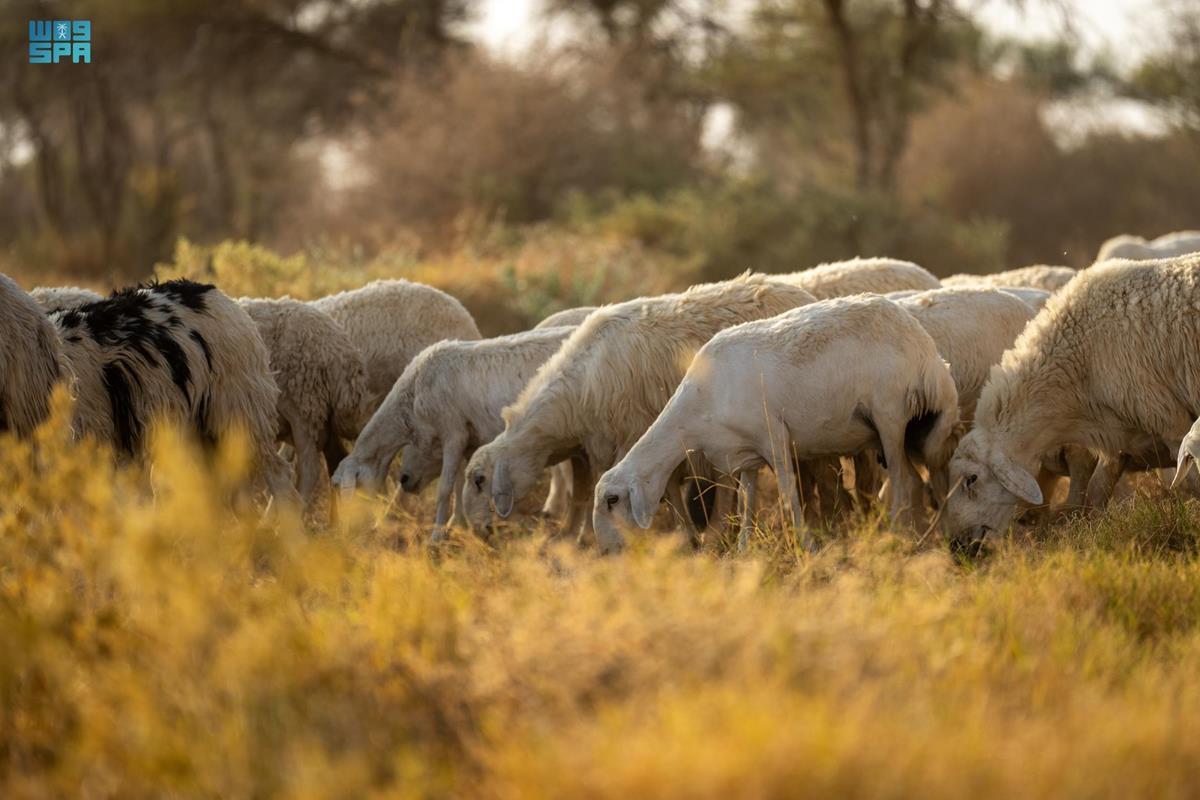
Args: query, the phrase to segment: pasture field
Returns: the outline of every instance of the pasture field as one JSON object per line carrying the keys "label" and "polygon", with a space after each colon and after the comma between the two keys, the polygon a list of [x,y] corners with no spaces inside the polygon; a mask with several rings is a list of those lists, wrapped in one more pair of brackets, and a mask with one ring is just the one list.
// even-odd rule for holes
{"label": "pasture field", "polygon": [[[1200,785],[1200,509],[1148,480],[1104,515],[1033,528],[980,564],[957,564],[936,537],[895,536],[877,517],[860,516],[824,534],[816,554],[800,553],[770,504],[748,555],[737,557],[723,540],[698,554],[682,552],[673,534],[639,534],[622,557],[602,559],[569,543],[544,545],[548,525],[525,515],[490,548],[461,530],[436,554],[426,548],[434,494],[341,504],[335,525],[317,529],[292,516],[261,518],[244,495],[245,459],[236,442],[207,455],[166,430],[156,438],[152,468],[112,468],[112,454],[93,444],[68,442],[66,397],[59,397],[54,417],[33,441],[0,443],[0,797],[681,797],[1093,797],[1196,796]],[[226,245],[211,251],[184,247],[159,274],[212,279],[232,294],[312,296],[390,274],[427,280],[434,272],[376,264],[330,273],[247,246]],[[587,283],[540,256],[506,274],[487,261],[475,267],[495,299],[484,333],[530,323],[556,307],[612,299],[620,283]]]}
{"label": "pasture field", "polygon": [[261,524],[229,497],[243,474],[235,444],[206,459],[167,432],[157,438],[153,472],[108,469],[94,446],[68,444],[60,412],[32,443],[4,442],[0,455],[0,793],[3,797],[610,797],[1193,796],[1200,791],[1200,510],[1148,484],[1103,516],[1035,530],[978,566],[957,565],[937,541],[896,537],[867,517],[826,535],[816,555],[801,555],[770,521],[746,558],[717,550],[683,555],[672,536],[642,535],[624,557],[602,559],[567,544],[541,549],[541,530],[513,530],[494,551],[461,532],[443,554],[422,547],[432,498],[345,505],[332,529],[313,532],[291,517]]}

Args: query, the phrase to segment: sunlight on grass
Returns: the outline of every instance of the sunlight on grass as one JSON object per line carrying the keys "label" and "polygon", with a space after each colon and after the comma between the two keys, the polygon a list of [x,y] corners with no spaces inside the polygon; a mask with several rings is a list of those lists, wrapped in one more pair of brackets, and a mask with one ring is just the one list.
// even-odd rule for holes
{"label": "sunlight on grass", "polygon": [[153,471],[97,468],[110,457],[93,444],[67,444],[61,400],[55,419],[29,444],[3,439],[0,528],[0,794],[6,797],[184,795],[413,796],[766,797],[816,793],[843,796],[1188,795],[1200,790],[1200,632],[1200,512],[1169,495],[1144,494],[1095,521],[1078,520],[1005,546],[981,566],[959,567],[937,546],[891,535],[872,517],[826,536],[818,554],[800,556],[770,524],[759,533],[752,558],[680,554],[675,537],[642,536],[626,557],[604,560],[565,544],[539,552],[540,538],[518,533],[494,551],[460,533],[458,548],[435,559],[422,546],[428,501],[399,516],[364,501],[345,506],[336,532],[311,532],[287,515],[268,524],[244,510],[236,490],[244,471],[235,447],[206,458],[168,432],[157,436]]}

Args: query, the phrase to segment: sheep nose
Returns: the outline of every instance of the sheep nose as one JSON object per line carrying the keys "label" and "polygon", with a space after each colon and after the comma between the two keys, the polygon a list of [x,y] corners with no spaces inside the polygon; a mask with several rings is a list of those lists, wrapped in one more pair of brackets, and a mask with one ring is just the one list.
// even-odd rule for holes
{"label": "sheep nose", "polygon": [[988,529],[985,525],[965,530],[952,537],[949,542],[949,546],[952,556],[959,561],[967,561],[979,558],[986,553],[986,536]]}

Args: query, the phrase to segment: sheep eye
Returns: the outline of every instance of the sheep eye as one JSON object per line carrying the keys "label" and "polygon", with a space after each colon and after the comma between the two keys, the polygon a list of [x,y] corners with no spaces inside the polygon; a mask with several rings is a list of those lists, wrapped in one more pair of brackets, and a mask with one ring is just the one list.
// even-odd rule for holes
{"label": "sheep eye", "polygon": [[964,484],[964,487],[969,489],[975,484],[978,478],[977,474],[972,474],[966,477]]}
{"label": "sheep eye", "polygon": [[619,501],[619,495],[610,493],[606,495],[605,500],[608,509],[612,509]]}
{"label": "sheep eye", "polygon": [[484,480],[484,476],[481,474],[476,474],[473,478],[473,484],[477,490],[482,491]]}

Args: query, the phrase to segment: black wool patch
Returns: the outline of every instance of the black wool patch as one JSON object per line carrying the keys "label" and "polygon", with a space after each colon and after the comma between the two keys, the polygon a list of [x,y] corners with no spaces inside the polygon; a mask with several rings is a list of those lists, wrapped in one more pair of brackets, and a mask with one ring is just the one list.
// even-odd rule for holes
{"label": "black wool patch", "polygon": [[216,288],[210,284],[203,284],[184,279],[176,279],[160,283],[150,284],[144,287],[152,293],[161,295],[185,307],[198,312],[206,311],[206,296]]}
{"label": "black wool patch", "polygon": [[927,411],[918,416],[911,418],[906,425],[904,445],[906,450],[910,453],[919,453],[923,447],[929,435],[942,415],[940,411],[931,412]]}
{"label": "black wool patch", "polygon": [[204,392],[196,406],[193,424],[196,433],[203,446],[210,448],[215,448],[217,444],[217,437],[216,432],[212,430],[210,423],[211,397],[208,392]]}
{"label": "black wool patch", "polygon": [[192,329],[189,333],[190,337],[196,342],[203,352],[210,373],[213,368],[213,362],[211,350],[204,336],[197,329]]}
{"label": "black wool patch", "polygon": [[134,403],[134,389],[131,377],[121,365],[111,361],[103,367],[101,373],[103,385],[108,393],[117,446],[120,452],[134,457],[140,449],[142,437],[142,423],[138,417]]}

